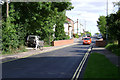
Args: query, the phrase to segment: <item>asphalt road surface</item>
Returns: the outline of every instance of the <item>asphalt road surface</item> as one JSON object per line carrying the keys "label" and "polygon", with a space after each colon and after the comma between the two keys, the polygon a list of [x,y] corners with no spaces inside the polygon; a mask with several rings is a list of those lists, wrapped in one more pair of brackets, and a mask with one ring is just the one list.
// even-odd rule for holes
{"label": "asphalt road surface", "polygon": [[40,79],[42,78],[51,79],[56,78],[63,79],[61,78],[67,79],[71,79],[75,72],[83,57],[87,51],[90,45],[82,45],[82,44],[80,41],[79,44],[67,47],[57,50],[40,54],[25,58],[12,61],[8,62],[2,64],[2,75],[3,79],[6,78],[36,78]]}

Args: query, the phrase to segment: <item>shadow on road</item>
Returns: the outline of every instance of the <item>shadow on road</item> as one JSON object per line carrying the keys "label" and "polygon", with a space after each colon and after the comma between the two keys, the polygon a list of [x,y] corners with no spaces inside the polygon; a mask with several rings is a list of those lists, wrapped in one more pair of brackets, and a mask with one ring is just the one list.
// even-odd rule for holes
{"label": "shadow on road", "polygon": [[[65,57],[67,56],[58,57],[54,56],[43,57],[37,56],[33,56],[35,57],[31,57],[17,60],[6,63],[3,63],[2,68],[3,66],[2,71],[3,71],[2,76],[4,78],[68,78],[70,79],[73,75],[75,71],[79,64],[78,62],[80,62],[83,56],[79,57],[81,56],[77,57],[79,56],[69,56]],[[82,53],[81,55],[83,55]]]}

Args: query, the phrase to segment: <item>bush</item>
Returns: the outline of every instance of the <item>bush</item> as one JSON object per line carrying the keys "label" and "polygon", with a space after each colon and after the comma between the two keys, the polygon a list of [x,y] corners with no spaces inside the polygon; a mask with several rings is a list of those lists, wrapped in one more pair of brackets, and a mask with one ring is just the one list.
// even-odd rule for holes
{"label": "bush", "polygon": [[23,52],[29,51],[27,49],[26,50],[24,45],[21,45],[17,48],[15,48],[9,47],[8,51],[3,50],[2,53],[3,54],[13,54]]}
{"label": "bush", "polygon": [[67,40],[68,39],[70,39],[70,38],[67,34],[65,39]]}
{"label": "bush", "polygon": [[110,44],[107,44],[105,48],[112,52],[113,53],[119,56],[120,56],[120,47],[119,49],[118,44],[108,43]]}
{"label": "bush", "polygon": [[78,34],[75,34],[75,38],[79,38]]}

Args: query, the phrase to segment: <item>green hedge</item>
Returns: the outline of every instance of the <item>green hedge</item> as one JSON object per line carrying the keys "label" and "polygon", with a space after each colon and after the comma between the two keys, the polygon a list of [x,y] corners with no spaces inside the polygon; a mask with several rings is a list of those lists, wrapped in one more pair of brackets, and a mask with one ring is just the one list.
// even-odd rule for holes
{"label": "green hedge", "polygon": [[105,48],[107,49],[118,56],[120,56],[120,47],[119,49],[118,44],[117,44],[110,43],[106,45]]}

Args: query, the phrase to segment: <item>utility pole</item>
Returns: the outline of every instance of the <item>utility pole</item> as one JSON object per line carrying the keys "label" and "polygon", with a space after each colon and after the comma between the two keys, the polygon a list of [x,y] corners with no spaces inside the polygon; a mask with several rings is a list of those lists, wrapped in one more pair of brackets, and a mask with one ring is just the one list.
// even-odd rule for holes
{"label": "utility pole", "polygon": [[7,10],[6,9],[7,17],[8,19],[9,13],[9,5],[8,0],[6,0]]}
{"label": "utility pole", "polygon": [[[107,0],[106,5],[106,10],[107,20],[108,18],[108,0]],[[106,40],[108,40],[108,23],[106,26]]]}
{"label": "utility pole", "polygon": [[85,21],[85,32],[86,30],[86,19]]}
{"label": "utility pole", "polygon": [[78,18],[77,20],[77,35],[78,33]]}

